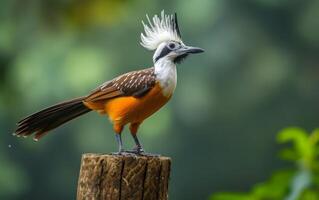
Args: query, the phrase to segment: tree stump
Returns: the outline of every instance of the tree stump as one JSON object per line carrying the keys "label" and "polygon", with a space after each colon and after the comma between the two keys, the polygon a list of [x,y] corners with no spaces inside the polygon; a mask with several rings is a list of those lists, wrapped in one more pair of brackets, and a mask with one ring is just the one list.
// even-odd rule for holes
{"label": "tree stump", "polygon": [[116,155],[82,154],[81,166],[78,183],[77,194],[77,200],[168,200],[168,185],[171,161],[169,157],[155,156]]}

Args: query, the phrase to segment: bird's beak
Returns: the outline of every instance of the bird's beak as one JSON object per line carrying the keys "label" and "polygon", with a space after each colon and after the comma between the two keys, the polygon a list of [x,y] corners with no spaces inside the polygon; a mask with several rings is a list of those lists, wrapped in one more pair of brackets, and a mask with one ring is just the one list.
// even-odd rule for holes
{"label": "bird's beak", "polygon": [[180,55],[187,54],[193,54],[205,52],[204,51],[202,48],[189,46],[183,46],[179,49],[175,51]]}

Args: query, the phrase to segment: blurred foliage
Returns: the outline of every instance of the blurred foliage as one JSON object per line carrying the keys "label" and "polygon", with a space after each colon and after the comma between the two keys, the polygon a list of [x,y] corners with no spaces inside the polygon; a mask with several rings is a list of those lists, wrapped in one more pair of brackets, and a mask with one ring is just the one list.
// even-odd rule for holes
{"label": "blurred foliage", "polygon": [[211,200],[283,200],[281,199],[290,200],[312,200],[319,199],[319,129],[314,130],[311,134],[307,134],[303,129],[293,127],[295,128],[287,128],[283,130],[278,134],[277,141],[281,143],[293,142],[293,146],[289,148],[285,148],[280,151],[280,156],[283,160],[287,160],[293,162],[295,167],[292,169],[287,169],[275,172],[267,182],[256,184],[249,193],[229,193],[223,192],[212,195]]}
{"label": "blurred foliage", "polygon": [[[196,0],[182,1],[157,0],[151,1],[138,0],[0,0],[0,195],[0,199],[12,200],[19,199],[75,199],[77,179],[81,154],[85,152],[111,152],[116,150],[116,144],[111,126],[106,118],[92,112],[53,131],[36,144],[30,139],[16,138],[11,135],[17,121],[27,115],[57,102],[84,95],[105,81],[125,72],[152,66],[152,53],[139,46],[139,39],[142,28],[141,20],[145,20],[145,14],[154,15],[164,9],[168,13],[177,12],[184,44],[205,48],[205,53],[187,58],[178,68],[178,84],[174,95],[170,102],[141,126],[139,137],[147,151],[169,156],[173,159],[170,193],[170,199],[179,200],[207,199],[211,193],[228,190],[241,192],[246,191],[255,183],[263,180],[276,169],[292,166],[292,163],[283,162],[275,156],[278,148],[274,141],[275,131],[293,125],[304,127],[308,130],[318,127],[319,111],[319,56],[319,4],[317,0]],[[306,154],[304,162],[308,163],[314,154],[308,149],[303,152],[286,150],[282,154],[287,158],[295,160],[298,156]],[[268,184],[276,184],[292,174],[278,172]],[[122,135],[126,148],[133,146],[133,142],[126,129]],[[283,186],[272,190],[278,195],[287,190]],[[311,191],[303,194],[311,197]]]}

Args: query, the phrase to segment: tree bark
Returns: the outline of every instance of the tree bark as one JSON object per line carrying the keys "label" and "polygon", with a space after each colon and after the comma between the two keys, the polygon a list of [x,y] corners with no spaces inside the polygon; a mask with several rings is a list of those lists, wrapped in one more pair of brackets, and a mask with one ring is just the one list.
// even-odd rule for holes
{"label": "tree bark", "polygon": [[81,166],[78,183],[77,194],[77,200],[168,200],[168,184],[170,171],[171,159],[167,157],[157,156],[146,156],[124,155],[112,155],[90,154],[82,154]]}

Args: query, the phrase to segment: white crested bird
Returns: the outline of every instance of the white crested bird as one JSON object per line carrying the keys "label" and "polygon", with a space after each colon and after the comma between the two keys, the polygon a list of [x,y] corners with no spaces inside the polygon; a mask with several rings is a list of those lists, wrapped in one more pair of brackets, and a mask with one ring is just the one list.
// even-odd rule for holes
{"label": "white crested bird", "polygon": [[153,59],[154,66],[149,68],[126,73],[104,83],[94,90],[88,95],[59,103],[35,113],[23,119],[17,123],[17,128],[13,135],[20,136],[28,136],[34,133],[34,139],[38,140],[50,131],[71,120],[93,110],[99,113],[107,115],[112,123],[119,149],[119,153],[125,152],[122,144],[121,133],[125,125],[129,124],[129,128],[136,145],[131,152],[140,154],[144,151],[137,137],[137,132],[139,127],[143,121],[157,111],[170,100],[176,87],[177,80],[176,65],[189,55],[204,52],[204,50],[200,48],[188,46],[183,43],[178,24],[176,15],[165,15],[163,10],[160,16],[155,15],[151,20],[146,14],[147,20],[147,24],[142,21],[144,28],[144,33],[141,33],[141,40],[140,44],[147,49],[154,52]]}

